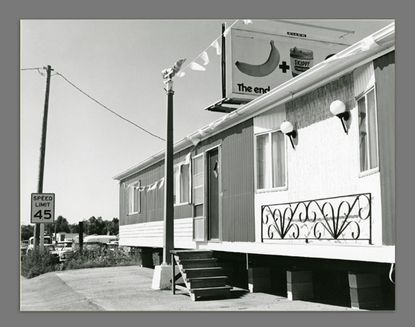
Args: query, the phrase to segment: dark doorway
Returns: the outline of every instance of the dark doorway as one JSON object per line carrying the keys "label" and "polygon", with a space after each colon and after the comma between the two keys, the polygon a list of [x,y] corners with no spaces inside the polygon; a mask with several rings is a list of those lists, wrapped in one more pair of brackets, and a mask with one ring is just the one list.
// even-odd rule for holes
{"label": "dark doorway", "polygon": [[207,174],[208,186],[207,184],[208,192],[207,216],[208,218],[208,240],[220,240],[219,229],[220,222],[219,213],[219,195],[220,169],[219,154],[218,147],[207,152]]}

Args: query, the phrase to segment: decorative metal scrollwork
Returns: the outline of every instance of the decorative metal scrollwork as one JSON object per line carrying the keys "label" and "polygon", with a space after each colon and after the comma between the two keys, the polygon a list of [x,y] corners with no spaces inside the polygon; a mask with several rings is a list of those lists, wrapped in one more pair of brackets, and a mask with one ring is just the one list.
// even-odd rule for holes
{"label": "decorative metal scrollwork", "polygon": [[371,245],[372,241],[371,193],[358,194],[287,203],[280,204],[264,205],[261,206],[261,239],[263,243],[266,240],[304,240],[307,242],[311,240],[329,240],[346,241],[367,240]]}

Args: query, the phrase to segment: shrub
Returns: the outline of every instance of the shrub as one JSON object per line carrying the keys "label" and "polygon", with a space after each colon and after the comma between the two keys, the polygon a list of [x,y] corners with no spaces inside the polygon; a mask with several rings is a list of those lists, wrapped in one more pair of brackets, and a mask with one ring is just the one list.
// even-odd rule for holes
{"label": "shrub", "polygon": [[33,250],[28,254],[23,256],[21,263],[21,274],[25,277],[30,278],[35,277],[44,273],[57,270],[59,269],[58,258],[50,253],[49,251],[38,251],[40,250],[35,251]]}
{"label": "shrub", "polygon": [[63,263],[59,264],[58,259],[47,251],[33,251],[29,254],[22,256],[21,274],[27,278],[31,278],[49,272],[54,271],[74,269],[92,268],[97,267],[107,267],[133,265],[141,265],[141,257],[135,255],[131,255],[119,249],[111,250],[103,248],[102,249],[86,250],[85,248],[82,254],[78,251],[76,252]]}
{"label": "shrub", "polygon": [[77,269],[99,267],[111,267],[115,266],[136,265],[140,263],[138,258],[135,256],[131,256],[123,251],[119,250],[98,249],[96,250],[83,250],[82,254],[78,251],[76,252],[64,262],[62,266],[62,270],[73,269]]}

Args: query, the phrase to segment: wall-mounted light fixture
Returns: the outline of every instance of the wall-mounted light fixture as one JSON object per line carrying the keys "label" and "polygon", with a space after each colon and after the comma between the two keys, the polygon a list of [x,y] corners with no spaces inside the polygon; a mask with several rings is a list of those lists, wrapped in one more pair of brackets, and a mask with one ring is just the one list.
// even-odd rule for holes
{"label": "wall-mounted light fixture", "polygon": [[333,115],[338,117],[341,121],[344,130],[347,135],[348,133],[348,129],[346,123],[350,118],[350,112],[346,110],[346,108],[345,103],[340,100],[334,100],[330,105],[330,111]]}
{"label": "wall-mounted light fixture", "polygon": [[297,132],[294,128],[294,127],[292,123],[288,121],[283,121],[280,126],[280,128],[281,132],[288,136],[291,142],[293,149],[295,149],[294,141],[293,141],[297,136]]}

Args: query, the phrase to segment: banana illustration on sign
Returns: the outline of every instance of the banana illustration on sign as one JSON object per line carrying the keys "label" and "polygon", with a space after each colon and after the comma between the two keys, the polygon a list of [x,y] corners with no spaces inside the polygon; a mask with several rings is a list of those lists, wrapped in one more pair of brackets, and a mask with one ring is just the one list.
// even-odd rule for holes
{"label": "banana illustration on sign", "polygon": [[238,61],[235,62],[236,67],[243,73],[251,76],[258,77],[263,77],[268,75],[272,73],[277,67],[279,63],[280,59],[280,54],[278,50],[275,46],[273,40],[270,41],[271,48],[269,56],[267,60],[263,64],[255,65],[242,62]]}

